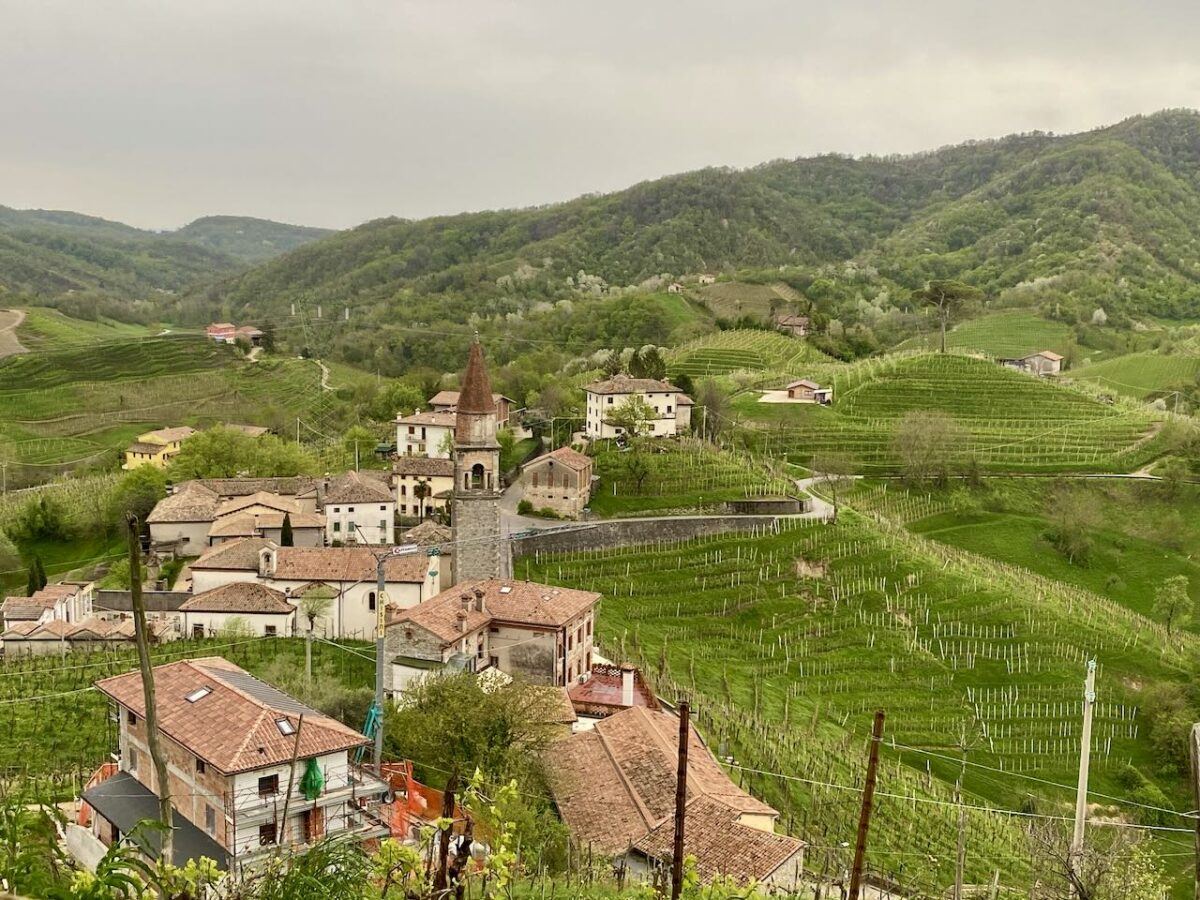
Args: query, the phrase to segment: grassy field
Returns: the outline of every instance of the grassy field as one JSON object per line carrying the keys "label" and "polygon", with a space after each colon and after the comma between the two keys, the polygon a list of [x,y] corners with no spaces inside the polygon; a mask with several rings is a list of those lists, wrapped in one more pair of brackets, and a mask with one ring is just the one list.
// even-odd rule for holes
{"label": "grassy field", "polygon": [[722,375],[737,371],[770,372],[789,374],[803,374],[811,370],[814,364],[829,364],[833,360],[811,347],[806,341],[772,331],[747,329],[719,332],[682,345],[671,352],[667,358],[671,374],[682,373],[695,377],[710,375]]}
{"label": "grassy field", "polygon": [[19,338],[24,346],[32,350],[44,350],[82,344],[124,339],[134,339],[152,336],[160,332],[162,328],[137,325],[102,319],[94,321],[71,318],[54,309],[37,307],[25,308],[26,317],[18,331]]}
{"label": "grassy field", "polygon": [[1070,375],[1073,379],[1090,381],[1107,390],[1138,399],[1156,398],[1168,391],[1193,384],[1200,371],[1200,353],[1166,353],[1146,351],[1126,355],[1102,362],[1097,362],[1071,370]]}
{"label": "grassy field", "polygon": [[[1160,775],[1138,713],[1138,693],[1148,681],[1182,678],[1183,651],[1166,642],[1162,629],[1121,604],[846,512],[836,527],[795,523],[776,533],[719,537],[517,561],[518,575],[604,592],[600,639],[606,657],[638,660],[667,697],[690,694],[711,743],[749,769],[787,777],[735,770],[759,795],[781,808],[793,831],[821,848],[853,842],[858,796],[835,786],[861,784],[865,737],[874,708],[885,707],[888,719],[872,864],[896,873],[931,896],[941,896],[952,878],[955,830],[952,810],[935,805],[948,796],[965,745],[973,762],[991,769],[968,768],[963,785],[972,805],[1069,815],[1079,740],[1080,689],[1087,657],[1100,659],[1091,790],[1124,797],[1117,775],[1128,764],[1158,783],[1180,810],[1189,807],[1183,780]],[[1022,831],[1011,816],[974,811],[968,817],[968,881],[983,882],[999,867],[1006,887],[1019,887],[1029,875]],[[1109,813],[1134,818],[1137,809],[1095,798]],[[1065,786],[1059,789],[1021,777],[1027,773]]]}
{"label": "grassy field", "polygon": [[648,473],[640,489],[629,473],[629,461],[635,451],[602,450],[595,456],[595,473],[600,479],[593,492],[590,508],[593,513],[603,516],[619,516],[645,514],[667,510],[717,509],[726,501],[767,494],[797,494],[792,482],[773,473],[765,462],[745,455],[717,449],[697,440],[685,439],[675,443],[657,442],[636,454],[647,464]]}
{"label": "grassy field", "polygon": [[[8,738],[0,746],[0,775],[8,785],[11,778],[23,786],[38,785],[41,794],[61,801],[75,796],[79,786],[116,748],[116,736],[106,700],[90,686],[98,679],[136,669],[137,663],[133,649],[114,652],[73,652],[61,657],[17,658],[0,662],[0,724]],[[186,657],[221,655],[259,676],[269,672],[272,678],[303,673],[304,640],[292,639],[223,641],[219,638],[205,641],[177,641],[152,651],[156,664]],[[351,644],[356,653],[318,642],[313,647],[315,680],[370,691],[374,662],[356,654],[369,654],[368,644]],[[357,712],[347,724],[357,729],[363,725]]]}
{"label": "grassy field", "polygon": [[769,322],[772,309],[784,310],[789,307],[791,299],[773,285],[738,282],[721,282],[698,288],[697,294],[716,317],[732,321],[748,316]]}
{"label": "grassy field", "polygon": [[1154,438],[1159,426],[1152,412],[1103,403],[1085,394],[981,360],[953,354],[899,354],[834,369],[835,403],[830,407],[760,403],[758,392],[746,392],[733,402],[733,413],[739,422],[753,429],[745,437],[755,446],[805,465],[816,451],[831,450],[848,455],[868,474],[894,471],[900,462],[893,445],[898,422],[909,411],[936,410],[952,415],[962,431],[953,452],[962,461],[973,459],[981,468],[1006,471],[1131,471],[1156,453]]}
{"label": "grassy field", "polygon": [[[1052,322],[1026,310],[1010,310],[993,313],[961,323],[947,332],[947,348],[979,353],[998,358],[1018,358],[1043,350],[1050,350],[1065,355],[1074,341],[1072,329],[1064,323]],[[940,334],[934,332],[910,340],[901,345],[901,349],[919,349],[936,350],[940,345]]]}

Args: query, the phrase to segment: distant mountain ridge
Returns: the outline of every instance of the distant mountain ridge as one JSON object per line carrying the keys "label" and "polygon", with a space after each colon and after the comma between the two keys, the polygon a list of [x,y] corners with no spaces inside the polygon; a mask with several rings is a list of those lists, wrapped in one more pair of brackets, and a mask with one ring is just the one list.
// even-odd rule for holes
{"label": "distant mountain ridge", "polygon": [[289,225],[250,217],[216,216],[199,219],[171,233],[139,229],[122,223],[69,211],[53,210],[21,210],[0,206],[0,294],[6,291],[53,297],[70,292],[96,291],[137,298],[161,292],[178,292],[194,284],[232,273],[330,234],[330,230]]}

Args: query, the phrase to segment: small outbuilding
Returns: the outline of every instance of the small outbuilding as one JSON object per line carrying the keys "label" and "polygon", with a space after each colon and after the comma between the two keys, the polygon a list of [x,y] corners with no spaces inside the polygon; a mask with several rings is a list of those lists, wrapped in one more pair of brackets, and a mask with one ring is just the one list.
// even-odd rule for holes
{"label": "small outbuilding", "polygon": [[589,501],[593,475],[593,459],[569,447],[563,447],[536,458],[522,467],[525,498],[537,509],[549,508],[561,517],[576,519],[580,517]]}
{"label": "small outbuilding", "polygon": [[788,384],[786,389],[788,399],[796,401],[819,403],[827,406],[833,402],[833,387],[823,387],[811,380],[801,379]]}

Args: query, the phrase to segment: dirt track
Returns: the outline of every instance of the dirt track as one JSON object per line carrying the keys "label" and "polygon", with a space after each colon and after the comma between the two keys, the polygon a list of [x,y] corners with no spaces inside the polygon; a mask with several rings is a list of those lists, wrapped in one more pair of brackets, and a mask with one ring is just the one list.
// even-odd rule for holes
{"label": "dirt track", "polygon": [[17,340],[16,329],[24,320],[26,313],[22,310],[6,310],[0,309],[0,358],[27,352],[29,351]]}

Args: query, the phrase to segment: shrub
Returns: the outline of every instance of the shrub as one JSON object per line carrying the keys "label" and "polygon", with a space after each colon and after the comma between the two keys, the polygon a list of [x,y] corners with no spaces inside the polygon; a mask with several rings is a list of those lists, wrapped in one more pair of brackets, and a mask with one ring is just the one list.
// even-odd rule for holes
{"label": "shrub", "polygon": [[521,499],[517,506],[517,513],[520,515],[530,515],[533,511],[533,504],[527,499]]}

